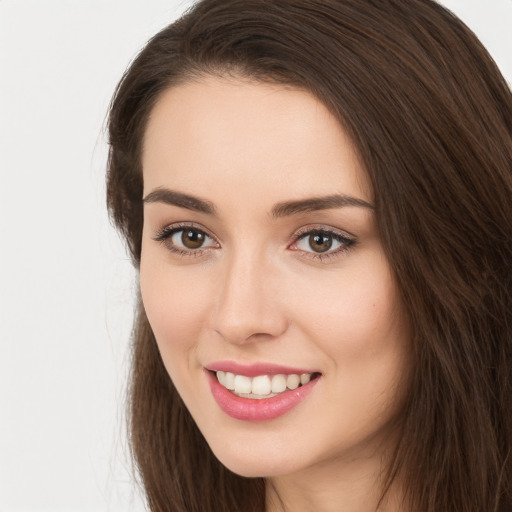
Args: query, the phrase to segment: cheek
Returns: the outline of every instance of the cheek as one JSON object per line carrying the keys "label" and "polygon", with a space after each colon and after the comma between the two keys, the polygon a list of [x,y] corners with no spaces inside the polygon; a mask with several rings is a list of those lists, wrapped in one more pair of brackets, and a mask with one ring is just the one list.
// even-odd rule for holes
{"label": "cheek", "polygon": [[143,304],[149,321],[164,359],[167,352],[186,351],[193,347],[199,337],[199,333],[203,326],[206,313],[205,301],[207,284],[198,277],[191,276],[186,270],[180,271],[166,264],[161,265],[152,263],[149,258],[147,265],[143,256],[141,261],[140,274],[140,285]]}
{"label": "cheek", "polygon": [[[319,418],[324,416],[324,424],[333,426],[325,436],[346,446],[370,437],[383,428],[398,415],[404,401],[407,378],[409,343],[409,331],[401,300],[387,265],[376,265],[374,261],[372,266],[366,266],[366,271],[347,273],[339,278],[333,275],[329,283],[309,294],[307,305],[296,301],[293,306],[297,310],[303,332],[327,358],[326,377],[330,408],[318,407],[314,415]],[[340,437],[338,432],[345,432],[346,437]]]}
{"label": "cheek", "polygon": [[401,300],[386,262],[378,260],[346,272],[334,273],[319,281],[309,283],[305,281],[292,297],[294,301],[292,308],[297,313],[296,317],[300,319],[304,330],[307,330],[311,338],[320,341],[332,355],[356,355],[366,353],[370,356],[376,351],[389,348],[390,344],[401,342],[407,336]]}

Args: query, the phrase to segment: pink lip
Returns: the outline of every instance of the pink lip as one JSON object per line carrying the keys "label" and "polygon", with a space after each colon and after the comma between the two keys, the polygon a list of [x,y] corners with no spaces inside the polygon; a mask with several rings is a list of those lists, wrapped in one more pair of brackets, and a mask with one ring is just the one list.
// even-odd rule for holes
{"label": "pink lip", "polygon": [[[283,415],[301,403],[311,392],[320,378],[316,378],[294,390],[287,390],[273,397],[264,399],[252,399],[240,397],[228,390],[218,382],[216,375],[211,371],[205,371],[207,376],[212,394],[220,408],[228,415],[239,420],[257,422],[275,419]],[[278,373],[289,373],[284,371]],[[258,373],[255,375],[260,375],[263,373]]]}
{"label": "pink lip", "polygon": [[206,365],[206,369],[214,372],[219,371],[230,372],[238,375],[242,375],[250,377],[254,377],[259,375],[296,374],[300,375],[304,373],[318,373],[317,371],[309,369],[303,369],[288,367],[271,363],[260,363],[245,365],[231,361],[219,361]]}

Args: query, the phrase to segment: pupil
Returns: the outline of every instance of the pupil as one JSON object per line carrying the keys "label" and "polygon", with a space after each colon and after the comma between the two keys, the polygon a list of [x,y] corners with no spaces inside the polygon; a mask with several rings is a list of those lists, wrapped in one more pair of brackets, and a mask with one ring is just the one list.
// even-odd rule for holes
{"label": "pupil", "polygon": [[192,230],[183,231],[182,237],[182,242],[184,246],[190,249],[196,249],[201,247],[204,242],[204,237],[205,239],[204,233],[197,231]]}
{"label": "pupil", "polygon": [[315,234],[310,236],[309,243],[310,246],[313,251],[320,253],[328,251],[332,245],[332,237],[328,235],[322,234]]}

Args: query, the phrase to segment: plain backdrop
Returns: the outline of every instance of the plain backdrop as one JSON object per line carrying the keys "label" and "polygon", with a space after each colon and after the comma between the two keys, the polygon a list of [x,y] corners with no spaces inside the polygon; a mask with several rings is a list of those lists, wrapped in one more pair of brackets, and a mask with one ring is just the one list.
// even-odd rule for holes
{"label": "plain backdrop", "polygon": [[[136,278],[122,244],[105,216],[104,173],[106,154],[104,123],[110,97],[125,68],[149,37],[172,21],[190,5],[191,0],[0,0],[0,512],[143,512],[144,504],[133,478],[124,431],[124,395]],[[477,34],[490,51],[510,83],[512,78],[512,0],[444,0]]]}

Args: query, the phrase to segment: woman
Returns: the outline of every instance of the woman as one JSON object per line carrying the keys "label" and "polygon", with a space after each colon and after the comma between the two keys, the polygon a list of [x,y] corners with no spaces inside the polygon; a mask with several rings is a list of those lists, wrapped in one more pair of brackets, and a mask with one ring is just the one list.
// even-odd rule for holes
{"label": "woman", "polygon": [[141,298],[135,327],[131,401],[131,442],[152,511],[326,511],[503,512],[512,506],[512,342],[511,299],[512,223],[512,100],[508,86],[475,36],[444,8],[428,0],[300,0],[203,0],[181,19],[155,36],[127,71],[116,92],[111,108],[108,203],[113,219],[126,238],[135,265],[140,271]]}

